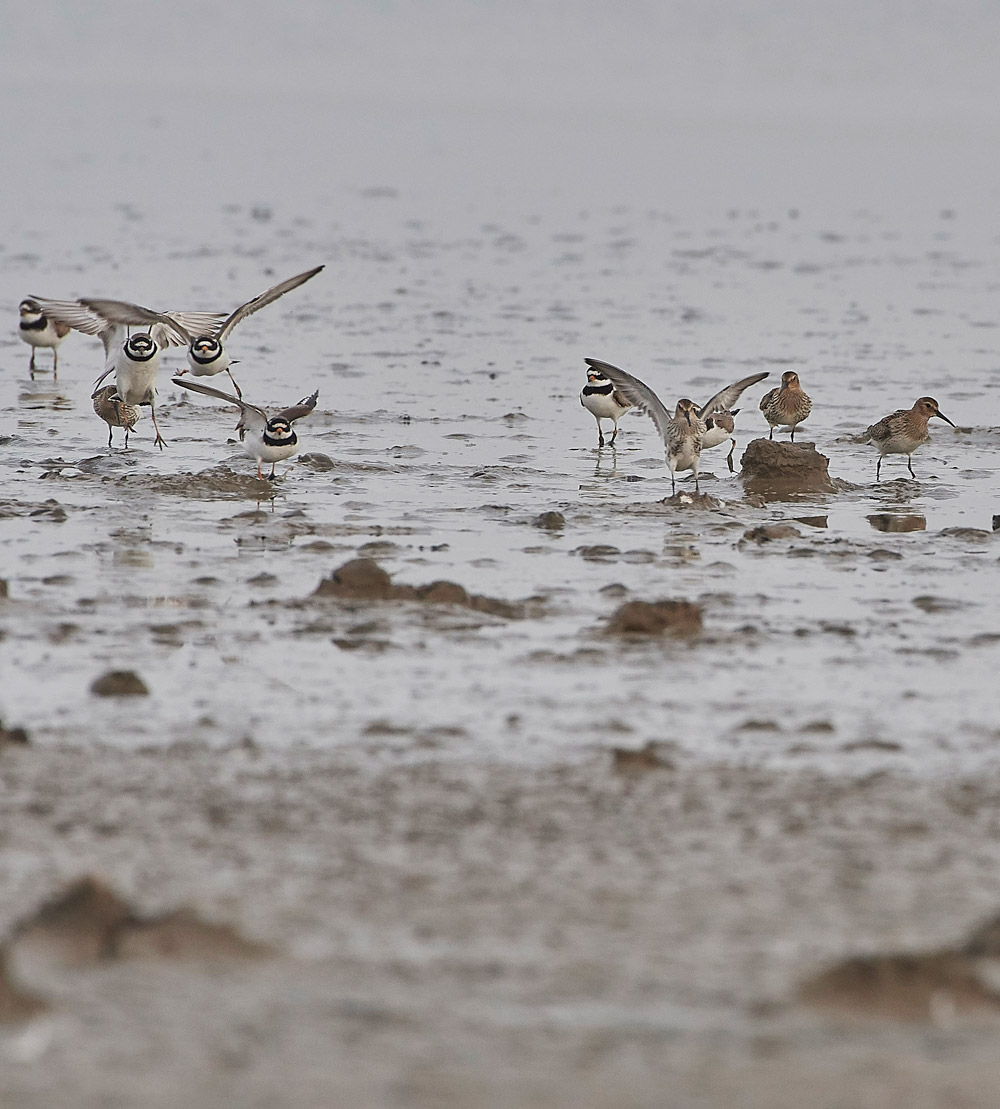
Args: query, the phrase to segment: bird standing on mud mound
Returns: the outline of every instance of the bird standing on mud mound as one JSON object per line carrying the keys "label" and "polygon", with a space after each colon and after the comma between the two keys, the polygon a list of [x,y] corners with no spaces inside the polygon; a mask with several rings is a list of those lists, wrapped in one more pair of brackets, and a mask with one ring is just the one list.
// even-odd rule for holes
{"label": "bird standing on mud mound", "polygon": [[108,385],[98,389],[92,396],[94,412],[109,425],[108,449],[111,450],[113,427],[124,427],[124,450],[128,448],[129,434],[142,416],[138,408],[124,403],[117,397],[117,385]]}
{"label": "bird standing on mud mound", "polygon": [[257,461],[257,477],[262,480],[261,463],[271,463],[270,480],[275,478],[274,466],[276,462],[293,456],[299,451],[299,441],[292,423],[309,415],[315,408],[318,397],[318,389],[310,396],[269,418],[265,410],[215,388],[194,381],[173,377],[173,383],[178,386],[220,399],[241,409],[241,417],[236,427],[246,453]]}
{"label": "bird standing on mud mound", "polygon": [[38,348],[53,349],[53,375],[57,377],[58,363],[58,348],[71,329],[68,325],[48,318],[43,312],[38,302],[31,298],[26,298],[20,302],[19,309],[20,320],[19,327],[19,337],[32,347],[29,370],[33,378],[35,369],[35,356]]}
{"label": "bird standing on mud mound", "polygon": [[[185,341],[159,322],[148,331],[129,336],[127,325],[107,318],[90,307],[84,300],[66,301],[33,297],[49,318],[81,332],[99,337],[105,350],[105,369],[95,383],[95,391],[108,376],[114,372],[118,399],[129,406],[150,406],[155,432],[154,444],[162,449],[165,445],[157,425],[155,415],[155,386],[162,347],[181,344]],[[216,314],[201,312],[173,312],[170,316],[191,331],[214,327],[222,317]]]}
{"label": "bird standing on mud mound", "polygon": [[606,362],[587,358],[586,363],[606,375],[628,403],[651,417],[662,439],[671,473],[672,493],[676,489],[675,472],[693,470],[695,478],[695,487],[698,492],[699,461],[703,442],[707,429],[694,402],[685,398],[678,401],[673,417],[649,386],[626,372]]}
{"label": "bird standing on mud mound", "polygon": [[614,429],[609,442],[613,446],[618,432],[618,420],[633,406],[616,390],[612,381],[599,369],[591,365],[587,371],[587,382],[580,395],[580,403],[596,418],[599,434],[599,447],[604,447],[605,441],[601,425],[601,419],[609,419],[613,421]]}
{"label": "bird standing on mud mound", "polygon": [[898,410],[884,417],[867,429],[867,434],[880,452],[876,470],[876,480],[880,481],[880,469],[883,458],[886,454],[906,454],[910,476],[915,478],[912,466],[912,453],[929,438],[928,423],[930,418],[937,416],[954,427],[953,422],[939,410],[937,401],[929,396],[917,399],[910,410]]}
{"label": "bird standing on mud mound", "polygon": [[[192,328],[181,315],[171,312],[160,312],[123,301],[97,298],[83,298],[82,303],[101,316],[117,324],[151,326],[158,325],[170,333],[175,344],[188,346],[188,368],[194,376],[213,376],[224,371],[229,375],[238,397],[243,395],[229,368],[238,361],[231,359],[223,344],[236,326],[248,317],[318,274],[325,267],[321,265],[276,284],[238,307],[224,319],[221,315],[214,317],[214,325],[203,328]],[[177,374],[183,374],[188,371],[181,369]]]}
{"label": "bird standing on mud mound", "polygon": [[781,386],[768,392],[760,401],[760,408],[770,427],[769,439],[773,439],[774,427],[789,427],[791,432],[790,441],[794,442],[795,427],[807,419],[811,411],[812,404],[811,400],[801,387],[798,375],[792,371],[787,371],[782,374]]}

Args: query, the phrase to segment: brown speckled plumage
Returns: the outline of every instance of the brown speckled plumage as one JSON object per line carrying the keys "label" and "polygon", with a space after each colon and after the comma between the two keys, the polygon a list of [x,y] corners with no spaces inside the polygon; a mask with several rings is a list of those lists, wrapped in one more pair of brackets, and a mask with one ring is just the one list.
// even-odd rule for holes
{"label": "brown speckled plumage", "polygon": [[124,445],[127,450],[129,434],[141,416],[138,407],[128,405],[117,399],[116,386],[110,385],[97,390],[92,396],[94,412],[109,425],[108,447],[112,447],[112,434],[114,426],[125,428],[125,440]]}
{"label": "brown speckled plumage", "polygon": [[939,409],[937,401],[929,397],[920,397],[909,410],[898,410],[884,417],[867,429],[867,434],[879,450],[879,458],[876,470],[876,479],[880,481],[880,467],[884,455],[894,453],[907,455],[907,462],[910,475],[915,478],[912,466],[912,453],[929,438],[928,425],[929,419],[936,416],[955,426]]}
{"label": "brown speckled plumage", "polygon": [[773,439],[774,427],[788,426],[791,431],[790,441],[794,441],[795,426],[807,419],[811,411],[812,404],[811,400],[801,387],[798,376],[794,371],[786,371],[782,376],[782,385],[770,391],[761,399],[760,408],[770,427],[769,439]]}

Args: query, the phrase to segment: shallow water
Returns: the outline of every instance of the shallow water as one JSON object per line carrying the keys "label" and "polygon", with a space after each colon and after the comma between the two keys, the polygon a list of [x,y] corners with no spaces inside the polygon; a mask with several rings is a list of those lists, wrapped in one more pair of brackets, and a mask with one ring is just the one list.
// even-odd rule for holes
{"label": "shallow water", "polygon": [[[243,209],[218,214],[226,235],[251,239],[258,258],[185,259],[193,273],[230,271],[210,304],[194,291],[183,306],[229,306],[288,271],[325,260],[327,272],[242,326],[232,340],[246,397],[284,406],[318,387],[318,411],[300,426],[304,452],[329,456],[332,469],[295,459],[264,494],[231,437],[236,412],[180,394],[162,372],[159,414],[168,449],[153,451],[148,417],[141,420],[130,451],[106,450],[104,427],[90,411],[90,383],[101,364],[97,343],[75,334],[63,345],[58,383],[44,369],[29,380],[26,348],[13,336],[0,347],[6,571],[4,716],[28,726],[35,738],[156,744],[189,737],[221,742],[345,744],[543,759],[568,747],[667,740],[697,757],[816,762],[844,769],[901,761],[920,768],[994,760],[998,634],[992,487],[996,433],[988,424],[995,358],[988,344],[996,258],[958,218],[932,217],[919,227],[861,213],[840,225],[733,213],[699,227],[653,211],[600,211],[490,223],[485,212],[415,225],[398,197],[356,197],[350,240],[307,219],[263,219]],[[594,422],[577,401],[588,353],[634,370],[667,398],[705,395],[760,367],[773,375],[742,399],[740,442],[764,431],[758,397],[792,365],[814,399],[814,415],[798,434],[828,456],[838,491],[760,506],[746,501],[720,450],[705,455],[703,489],[721,502],[714,510],[663,502],[670,488],[652,423],[630,413],[615,449],[596,450]],[[511,621],[456,609],[307,600],[321,578],[357,555],[372,555],[403,584],[445,579],[499,599],[541,598],[541,614]],[[697,643],[620,643],[603,634],[603,622],[624,598],[688,598],[704,605],[705,631]],[[877,417],[930,392],[961,430],[939,424],[913,461],[918,481],[905,480],[904,459],[888,458],[875,485],[874,452],[851,438]],[[148,700],[109,702],[87,694],[94,677],[113,668],[135,668],[152,690]],[[39,255],[18,263],[21,289],[61,297],[87,288],[79,274],[55,286]],[[761,545],[743,540],[750,527],[800,517],[826,517],[826,527],[799,523],[800,537]],[[923,517],[923,531],[881,532],[869,517]],[[542,530],[532,520],[551,508],[566,516],[564,529]],[[165,246],[145,237],[138,245],[150,264]],[[113,237],[127,239],[134,221],[122,215]]]}
{"label": "shallow water", "polygon": [[[482,14],[488,28],[441,4],[432,19],[302,11],[279,33],[266,18],[210,68],[206,43],[225,26],[222,10],[205,15],[206,38],[172,68],[123,49],[128,24],[109,3],[88,29],[57,22],[51,82],[10,54],[0,129],[12,161],[0,277],[11,329],[0,341],[1,575],[9,581],[0,713],[45,740],[161,745],[177,739],[368,745],[404,757],[429,752],[540,760],[580,747],[668,740],[693,757],[820,764],[833,769],[976,767],[995,760],[997,621],[994,533],[997,249],[993,73],[965,24],[930,9],[874,65],[861,8],[843,5],[806,37],[791,11],[707,26],[696,9],[628,10],[668,54],[619,36],[618,21],[595,5],[571,32],[550,12],[526,41],[514,15]],[[305,451],[329,456],[332,469],[295,459],[261,501],[250,463],[230,440],[236,414],[177,391],[162,372],[159,413],[169,448],[155,452],[145,417],[128,453],[110,450],[88,399],[101,362],[97,343],[75,334],[63,344],[59,377],[27,375],[27,349],[13,334],[21,296],[113,295],[153,305],[228,309],[281,277],[323,261],[324,274],[242,325],[231,342],[247,399],[284,406],[319,388],[319,409],[300,427]],[[801,435],[829,457],[837,492],[760,506],[745,500],[720,451],[706,456],[704,489],[721,502],[713,511],[670,503],[661,449],[649,420],[626,416],[617,450],[596,450],[594,421],[578,404],[585,355],[608,359],[642,376],[669,403],[766,368],[772,377],[742,399],[740,444],[765,431],[758,398],[791,365],[815,402]],[[348,606],[308,600],[322,577],[354,556],[372,555],[403,584],[452,579],[474,593],[540,603],[521,621],[419,605]],[[852,438],[876,418],[929,393],[961,430],[938,424],[915,458],[916,482],[890,457],[876,486],[874,452]],[[705,628],[697,643],[621,643],[604,635],[604,622],[625,597],[701,602]],[[106,701],[87,693],[97,675],[134,668],[151,688],[148,700]],[[800,538],[759,545],[742,539],[753,526],[798,517],[826,517],[826,527],[799,524]],[[578,67],[599,48],[633,65],[625,81]],[[22,122],[28,109],[64,124],[58,143]],[[930,41],[962,46],[943,74]],[[907,531],[878,531],[870,517],[911,517]],[[567,522],[552,532],[531,521],[555,508]],[[295,53],[302,30],[329,52]],[[244,96],[256,66],[267,95]],[[832,74],[822,61],[833,46],[844,65]],[[975,8],[982,31],[998,17]],[[355,47],[377,42],[375,62]]]}

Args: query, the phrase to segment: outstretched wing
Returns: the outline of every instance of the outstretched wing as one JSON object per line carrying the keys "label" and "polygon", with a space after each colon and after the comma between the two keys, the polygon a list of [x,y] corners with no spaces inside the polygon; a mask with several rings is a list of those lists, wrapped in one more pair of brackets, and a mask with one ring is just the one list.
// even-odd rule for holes
{"label": "outstretched wing", "polygon": [[185,329],[170,316],[141,306],[114,299],[82,297],[80,303],[104,319],[113,323],[151,328],[156,324],[167,332],[164,342],[160,342],[160,346],[179,345],[190,345],[192,338]]}
{"label": "outstretched wing", "polygon": [[729,385],[709,399],[699,410],[699,415],[704,419],[716,411],[729,411],[745,389],[769,376],[768,372],[761,372],[749,376]]}
{"label": "outstretched wing", "polygon": [[286,420],[290,423],[307,416],[313,411],[316,406],[318,395],[318,389],[312,395],[300,401],[295,405],[283,410],[277,414],[277,418],[282,418]]}
{"label": "outstretched wing", "polygon": [[53,321],[86,334],[98,337],[104,347],[106,362],[109,362],[116,348],[124,341],[126,334],[125,325],[119,325],[108,320],[96,313],[79,300],[62,300],[33,297],[47,316]]}
{"label": "outstretched wing", "polygon": [[223,343],[233,329],[243,320],[318,274],[325,267],[321,265],[280,282],[234,310],[218,328],[213,336]]}
{"label": "outstretched wing", "polygon": [[171,382],[178,386],[216,398],[239,408],[242,414],[238,428],[252,430],[257,429],[262,431],[267,422],[267,414],[262,408],[248,403],[233,395],[211,386],[187,378],[174,377]]}
{"label": "outstretched wing", "polygon": [[214,331],[223,317],[221,313],[172,311],[162,313],[137,305],[114,299],[85,297],[79,302],[104,319],[113,323],[158,329],[153,336],[160,346],[190,346],[194,338]]}
{"label": "outstretched wing", "polygon": [[606,362],[585,357],[586,364],[604,373],[614,384],[617,390],[627,402],[646,414],[652,419],[664,443],[667,443],[668,431],[673,423],[673,417],[650,387],[634,376]]}
{"label": "outstretched wing", "polygon": [[86,334],[98,336],[107,326],[107,322],[79,301],[51,299],[33,296],[43,313],[51,319]]}

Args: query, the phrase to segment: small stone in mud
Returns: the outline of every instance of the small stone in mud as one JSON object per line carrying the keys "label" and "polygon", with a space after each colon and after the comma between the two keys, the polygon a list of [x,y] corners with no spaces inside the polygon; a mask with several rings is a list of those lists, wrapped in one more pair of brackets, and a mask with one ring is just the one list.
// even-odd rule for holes
{"label": "small stone in mud", "polygon": [[625,635],[662,635],[687,636],[699,634],[702,629],[702,616],[700,607],[693,602],[673,600],[663,600],[656,602],[632,601],[623,605],[612,615],[608,627],[609,633]]}
{"label": "small stone in mud", "polygon": [[923,515],[909,514],[905,515],[886,513],[868,515],[867,519],[873,529],[887,533],[903,533],[926,530],[926,519]]}
{"label": "small stone in mud", "polygon": [[346,597],[364,599],[388,599],[392,589],[390,575],[372,559],[362,558],[349,561],[335,571],[330,578],[323,579],[315,591],[316,596]]}
{"label": "small stone in mud", "polygon": [[617,557],[621,553],[618,547],[605,544],[598,544],[579,547],[573,552],[588,560],[600,560]]}
{"label": "small stone in mud", "polygon": [[760,544],[776,540],[799,538],[801,534],[798,529],[789,524],[775,524],[771,525],[764,525],[745,531],[743,539]]}
{"label": "small stone in mud", "polygon": [[533,519],[532,523],[536,527],[547,530],[559,530],[565,527],[565,518],[562,513],[554,510],[550,510],[542,513]]}
{"label": "small stone in mud", "polygon": [[796,517],[795,521],[812,527],[824,529],[828,527],[828,516],[821,515],[815,516],[806,516]]}
{"label": "small stone in mud", "polygon": [[251,586],[260,587],[275,585],[279,580],[276,575],[267,572],[263,572],[247,579],[246,584]]}
{"label": "small stone in mud", "polygon": [[741,476],[746,491],[765,494],[769,493],[812,492],[832,491],[833,487],[828,471],[829,460],[817,451],[812,443],[779,442],[760,438],[749,443],[741,459]]}
{"label": "small stone in mud", "polygon": [[665,753],[664,746],[650,740],[644,747],[638,749],[622,748],[612,748],[613,769],[618,773],[627,774],[641,773],[657,770],[671,770],[675,768],[673,760]]}
{"label": "small stone in mud", "polygon": [[325,472],[334,468],[335,464],[333,460],[327,455],[317,452],[309,452],[299,456],[297,461],[301,465],[318,472]]}
{"label": "small stone in mud", "polygon": [[4,726],[2,720],[0,720],[0,748],[10,744],[25,745],[29,743],[29,738],[27,730],[22,727],[16,727],[8,728]]}
{"label": "small stone in mud", "polygon": [[133,671],[109,671],[94,681],[90,687],[93,694],[104,697],[119,696],[144,696],[149,694],[148,688],[142,679]]}
{"label": "small stone in mud", "polygon": [[912,599],[912,603],[926,613],[933,614],[956,611],[966,606],[962,602],[945,598],[928,595],[921,595]]}
{"label": "small stone in mud", "polygon": [[993,515],[992,520],[992,530],[995,531],[1000,530],[1000,515]]}

